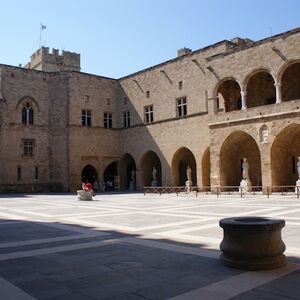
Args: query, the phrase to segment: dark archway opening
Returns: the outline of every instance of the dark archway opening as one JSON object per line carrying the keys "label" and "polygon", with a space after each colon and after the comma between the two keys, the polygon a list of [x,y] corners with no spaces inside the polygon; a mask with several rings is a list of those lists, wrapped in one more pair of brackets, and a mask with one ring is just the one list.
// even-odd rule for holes
{"label": "dark archway opening", "polygon": [[231,79],[230,79],[223,82],[218,89],[217,94],[218,95],[219,107],[225,109],[225,112],[239,110],[242,108],[241,101],[241,93],[240,95],[241,90],[239,85],[235,80]]}
{"label": "dark archway opening", "polygon": [[173,186],[185,186],[185,184],[187,180],[187,167],[190,166],[192,173],[192,183],[193,185],[197,185],[197,174],[196,161],[194,156],[192,152],[187,148],[184,147],[178,150],[177,150],[173,157],[172,162]]}
{"label": "dark archway opening", "polygon": [[105,184],[105,190],[112,190],[119,189],[119,184],[118,173],[117,162],[114,162],[107,166],[103,174],[103,180]]}
{"label": "dark archway opening", "polygon": [[282,101],[286,101],[300,99],[300,63],[294,63],[286,69],[284,73],[281,81],[282,95]]}
{"label": "dark archway opening", "polygon": [[143,157],[141,160],[141,180],[142,186],[151,186],[153,181],[154,181],[153,174],[153,168],[157,169],[156,170],[156,176],[157,186],[161,186],[162,184],[162,173],[161,162],[158,156],[155,152],[151,151],[148,151]]}
{"label": "dark archway opening", "polygon": [[242,131],[235,131],[225,140],[221,148],[220,157],[220,186],[239,186],[242,178],[242,164],[243,158],[247,158],[249,165],[249,177],[251,182],[253,186],[260,186],[262,183],[261,167],[261,163],[260,152],[256,142],[250,135]]}
{"label": "dark archway opening", "polygon": [[291,124],[282,130],[276,137],[272,145],[271,150],[271,162],[272,182],[272,186],[295,185],[298,178],[297,167],[297,159],[300,155],[300,124]]}
{"label": "dark archway opening", "polygon": [[247,108],[272,104],[276,103],[276,90],[274,84],[275,83],[273,77],[266,71],[260,71],[253,75],[249,80],[247,86]]}
{"label": "dark archway opening", "polygon": [[119,166],[120,182],[120,189],[124,190],[128,190],[131,188],[136,191],[136,166],[135,161],[131,155],[127,153],[121,158]]}
{"label": "dark archway opening", "polygon": [[96,188],[94,187],[99,185],[97,185],[98,181],[98,174],[96,168],[95,168],[91,165],[86,165],[82,170],[81,174],[81,178],[82,182],[87,183],[85,182],[90,182],[93,186],[94,190]]}

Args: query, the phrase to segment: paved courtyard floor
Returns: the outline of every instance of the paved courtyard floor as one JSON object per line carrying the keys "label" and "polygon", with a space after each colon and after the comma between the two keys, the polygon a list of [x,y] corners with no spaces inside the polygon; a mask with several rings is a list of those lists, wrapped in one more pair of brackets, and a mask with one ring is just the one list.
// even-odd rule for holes
{"label": "paved courtyard floor", "polygon": [[[241,197],[225,195],[218,198],[212,195],[165,195],[121,194],[99,194],[92,202],[78,201],[75,194],[47,194],[9,195],[1,194],[0,199],[0,300],[22,300],[45,299],[53,300],[104,299],[170,299],[174,300],[195,299],[213,300],[222,299],[300,299],[300,200],[292,195],[272,195],[269,199],[262,195]],[[288,265],[280,269],[255,272],[247,272],[222,266],[219,262],[219,247],[223,233],[217,222],[222,218],[236,216],[255,216],[281,217],[286,220],[286,226],[283,230],[283,239],[287,247]]]}

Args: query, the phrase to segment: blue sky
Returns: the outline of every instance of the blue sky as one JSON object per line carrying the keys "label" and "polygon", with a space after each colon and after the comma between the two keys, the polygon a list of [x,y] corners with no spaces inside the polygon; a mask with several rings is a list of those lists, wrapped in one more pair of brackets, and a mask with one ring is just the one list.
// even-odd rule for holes
{"label": "blue sky", "polygon": [[30,55],[38,49],[39,43],[40,21],[48,28],[42,31],[42,41],[44,46],[80,53],[82,71],[103,76],[118,78],[176,57],[178,48],[186,47],[196,50],[222,40],[239,36],[257,40],[295,28],[300,26],[300,0],[292,0],[178,0],[75,0],[28,0],[24,1],[16,0],[0,0],[0,63],[12,65],[24,64],[29,61]]}

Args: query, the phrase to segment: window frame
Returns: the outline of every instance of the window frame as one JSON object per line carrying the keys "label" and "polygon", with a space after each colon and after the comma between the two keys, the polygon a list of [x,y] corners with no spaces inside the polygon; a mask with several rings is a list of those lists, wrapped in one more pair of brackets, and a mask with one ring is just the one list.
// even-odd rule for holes
{"label": "window frame", "polygon": [[103,113],[103,124],[104,128],[112,128],[112,123],[113,113],[111,112],[106,112],[108,111],[104,112]]}
{"label": "window frame", "polygon": [[35,141],[34,139],[22,139],[23,154],[22,155],[26,157],[30,157],[34,155]]}
{"label": "window frame", "polygon": [[23,105],[22,112],[22,124],[25,125],[33,125],[34,123],[34,110],[32,106],[29,102],[27,102]]}
{"label": "window frame", "polygon": [[125,128],[129,128],[130,126],[130,111],[126,111],[124,112],[123,113],[123,127]]}
{"label": "window frame", "polygon": [[92,110],[86,109],[82,109],[81,112],[81,125],[85,127],[91,127],[92,125]]}
{"label": "window frame", "polygon": [[145,106],[144,107],[144,123],[149,124],[154,122],[154,113],[153,104]]}
{"label": "window frame", "polygon": [[181,118],[187,116],[188,113],[187,108],[187,97],[181,97],[176,99],[176,116]]}

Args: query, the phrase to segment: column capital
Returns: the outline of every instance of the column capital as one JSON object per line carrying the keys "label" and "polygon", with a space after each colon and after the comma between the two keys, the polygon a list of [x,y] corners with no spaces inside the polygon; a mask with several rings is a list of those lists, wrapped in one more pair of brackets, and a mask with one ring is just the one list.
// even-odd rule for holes
{"label": "column capital", "polygon": [[277,82],[275,83],[274,84],[275,87],[280,87],[281,86],[281,82]]}

